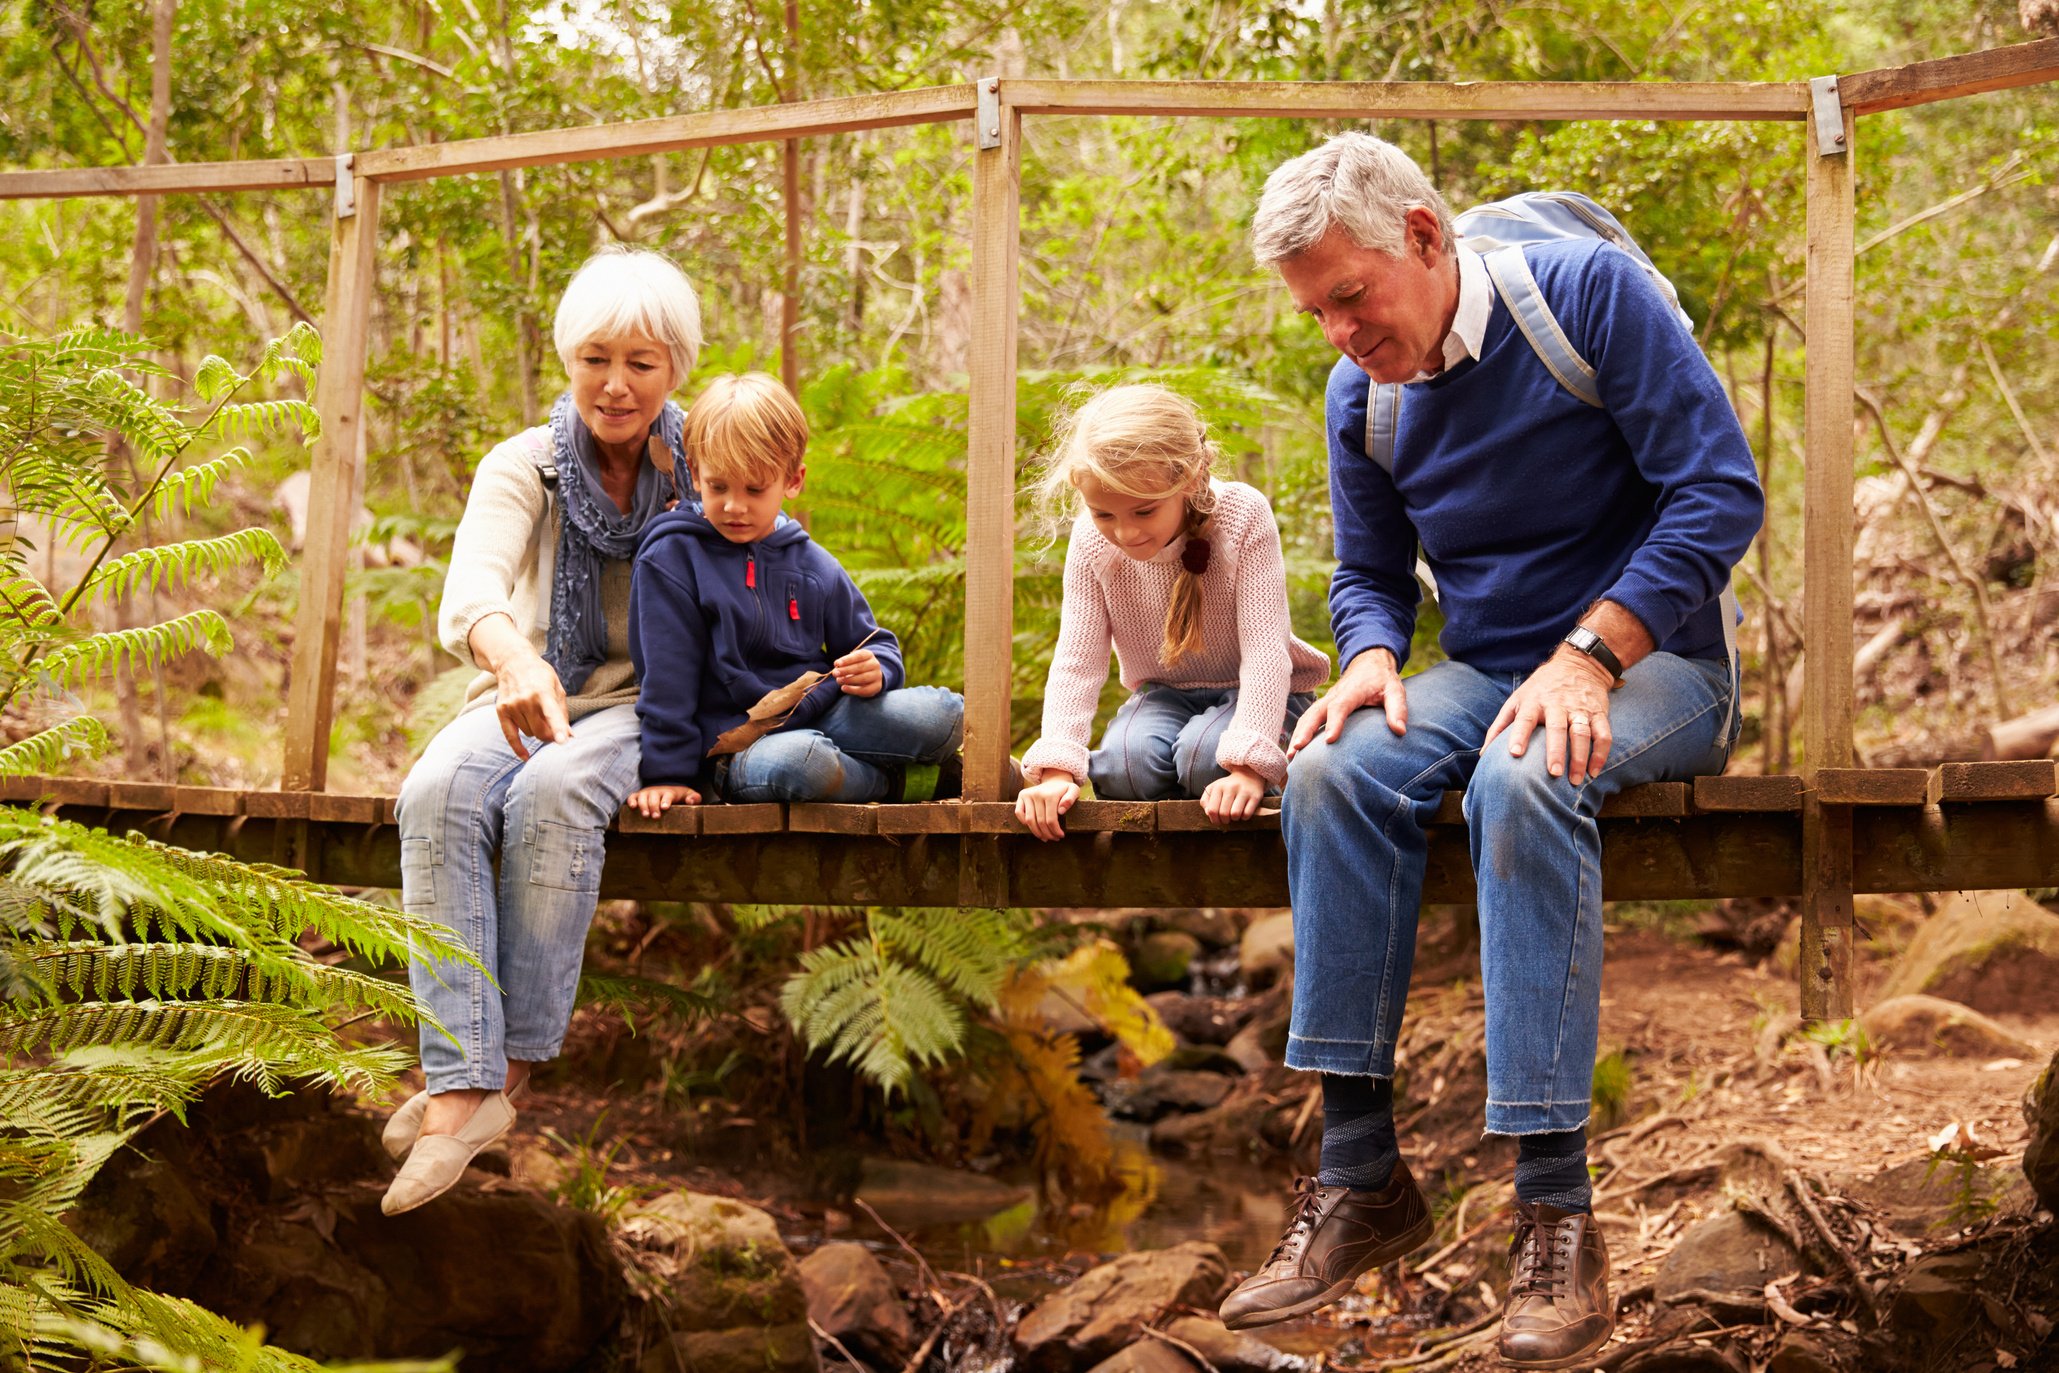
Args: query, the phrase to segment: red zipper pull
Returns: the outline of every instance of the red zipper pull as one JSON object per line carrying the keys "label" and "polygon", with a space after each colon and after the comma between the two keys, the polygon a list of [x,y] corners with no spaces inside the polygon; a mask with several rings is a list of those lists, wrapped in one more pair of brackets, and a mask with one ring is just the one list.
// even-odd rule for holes
{"label": "red zipper pull", "polygon": [[798,609],[797,596],[790,595],[788,608],[789,616],[792,621],[798,622],[801,618]]}
{"label": "red zipper pull", "polygon": [[755,563],[755,554],[747,555],[746,587],[754,590],[756,586]]}

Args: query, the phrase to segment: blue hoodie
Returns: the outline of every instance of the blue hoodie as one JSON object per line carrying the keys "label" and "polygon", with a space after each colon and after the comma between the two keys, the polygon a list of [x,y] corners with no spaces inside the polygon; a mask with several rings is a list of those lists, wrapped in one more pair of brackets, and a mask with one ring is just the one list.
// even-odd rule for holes
{"label": "blue hoodie", "polygon": [[[634,562],[629,613],[629,650],[640,686],[641,778],[644,785],[681,785],[707,792],[707,752],[720,734],[745,722],[750,706],[808,671],[828,672],[834,660],[863,645],[880,659],[886,691],[898,688],[905,678],[898,640],[877,624],[864,597],[836,559],[814,543],[799,522],[784,522],[757,543],[733,544],[700,513],[682,506],[650,522]],[[819,720],[842,695],[833,681],[824,681],[809,692],[781,727],[806,729]]]}

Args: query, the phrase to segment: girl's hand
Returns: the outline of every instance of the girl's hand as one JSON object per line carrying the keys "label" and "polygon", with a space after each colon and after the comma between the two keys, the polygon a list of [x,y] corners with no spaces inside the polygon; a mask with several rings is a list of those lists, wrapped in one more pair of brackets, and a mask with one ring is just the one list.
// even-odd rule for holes
{"label": "girl's hand", "polygon": [[1248,819],[1257,814],[1267,789],[1267,782],[1252,769],[1241,765],[1231,765],[1227,775],[1209,784],[1199,798],[1205,813],[1213,823],[1222,824],[1230,821]]}
{"label": "girl's hand", "polygon": [[1056,841],[1064,835],[1061,818],[1079,798],[1080,786],[1070,775],[1062,773],[1047,773],[1043,780],[1022,790],[1016,798],[1015,814],[1034,836],[1046,841]]}
{"label": "girl's hand", "polygon": [[831,674],[844,694],[861,697],[877,696],[884,687],[884,670],[875,654],[866,649],[858,649],[834,661]]}
{"label": "girl's hand", "polygon": [[695,805],[701,802],[701,795],[692,788],[674,785],[660,785],[642,788],[630,795],[626,803],[647,818],[655,819],[675,804]]}

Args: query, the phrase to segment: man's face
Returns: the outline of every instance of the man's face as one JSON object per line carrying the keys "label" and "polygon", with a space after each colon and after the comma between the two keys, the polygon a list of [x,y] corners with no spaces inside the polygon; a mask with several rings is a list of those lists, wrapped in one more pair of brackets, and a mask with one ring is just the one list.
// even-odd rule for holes
{"label": "man's face", "polygon": [[695,484],[703,501],[703,514],[724,537],[734,543],[752,543],[767,537],[775,526],[784,500],[799,496],[804,485],[805,467],[797,468],[791,477],[770,479],[749,473],[727,471],[716,473],[694,471]]}
{"label": "man's face", "polygon": [[1360,247],[1336,224],[1307,251],[1276,264],[1298,310],[1315,318],[1329,343],[1379,383],[1404,382],[1424,372],[1442,370],[1442,346],[1456,312],[1458,289],[1456,265],[1443,243],[1435,215],[1418,208],[1408,213],[1406,241],[1402,255],[1393,256]]}

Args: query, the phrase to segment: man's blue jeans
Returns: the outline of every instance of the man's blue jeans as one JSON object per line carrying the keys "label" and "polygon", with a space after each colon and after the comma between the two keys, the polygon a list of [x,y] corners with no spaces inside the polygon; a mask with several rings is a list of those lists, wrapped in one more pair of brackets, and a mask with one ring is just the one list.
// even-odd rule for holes
{"label": "man's blue jeans", "polygon": [[1506,732],[1483,752],[1485,731],[1526,674],[1486,673],[1449,660],[1407,679],[1407,733],[1395,736],[1378,706],[1353,713],[1335,745],[1318,738],[1291,763],[1282,816],[1296,939],[1295,991],[1286,1062],[1299,1069],[1390,1078],[1410,978],[1427,847],[1423,828],[1448,788],[1463,787],[1478,901],[1486,1010],[1487,1132],[1510,1135],[1563,1131],[1585,1124],[1590,1112],[1603,950],[1599,812],[1606,798],[1629,786],[1720,771],[1731,740],[1720,737],[1732,690],[1728,671],[1722,664],[1655,652],[1632,668],[1609,702],[1613,746],[1603,772],[1579,787],[1548,774],[1544,730],[1537,730],[1521,758],[1509,756]]}
{"label": "man's blue jeans", "polygon": [[785,730],[766,735],[732,758],[722,785],[723,798],[733,802],[810,801],[852,803],[879,801],[890,793],[890,768],[914,764],[938,764],[955,752],[963,741],[963,698],[946,688],[920,686],[884,691],[874,697],[841,696],[814,728]]}
{"label": "man's blue jeans", "polygon": [[[1116,711],[1098,748],[1089,754],[1089,778],[1098,799],[1150,801],[1200,797],[1206,786],[1228,774],[1215,760],[1221,739],[1233,723],[1239,693],[1236,688],[1185,690],[1148,682]],[[1281,743],[1314,698],[1307,693],[1289,696]]]}
{"label": "man's blue jeans", "polygon": [[425,1024],[420,1035],[421,1059],[430,1092],[503,1086],[508,1059],[538,1062],[557,1055],[573,1008],[586,935],[597,905],[606,828],[637,781],[640,750],[635,706],[609,707],[576,720],[567,744],[536,744],[527,763],[514,757],[491,705],[472,709],[439,732],[402,784],[397,804],[404,908],[448,925],[486,970],[417,957],[410,962],[410,984],[417,998],[457,1042]]}

